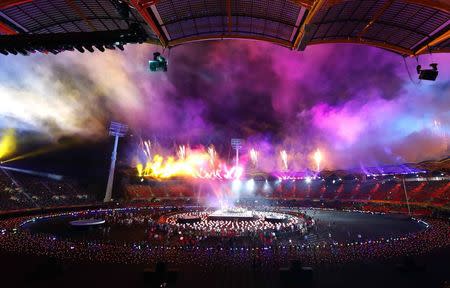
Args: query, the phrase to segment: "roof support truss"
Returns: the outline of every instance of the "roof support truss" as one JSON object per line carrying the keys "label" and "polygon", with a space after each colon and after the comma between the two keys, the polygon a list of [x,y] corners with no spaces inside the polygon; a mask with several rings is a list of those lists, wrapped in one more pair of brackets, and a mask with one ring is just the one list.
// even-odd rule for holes
{"label": "roof support truss", "polygon": [[406,55],[410,56],[414,54],[412,50],[407,49],[399,47],[400,46],[391,45],[387,43],[380,42],[368,39],[356,37],[352,38],[344,38],[320,40],[314,40],[309,43],[309,45],[330,43],[328,44],[334,43],[336,44],[343,43],[364,44],[373,46],[388,50],[402,55]]}
{"label": "roof support truss", "polygon": [[446,12],[450,13],[450,1],[446,0],[402,0],[402,1],[425,6],[432,8],[433,8]]}
{"label": "roof support truss", "polygon": [[[401,0],[399,1],[415,4],[421,5],[440,10],[446,12],[450,12],[450,1],[446,0]],[[315,0],[291,0],[291,1],[309,9],[313,7]],[[346,1],[352,1],[350,0],[328,0],[325,6],[329,7]]]}
{"label": "roof support truss", "polygon": [[242,39],[255,40],[269,42],[286,47],[292,47],[292,42],[285,40],[266,37],[262,36],[250,35],[232,34],[204,35],[199,35],[177,39],[170,41],[169,46],[171,47],[176,46],[187,43],[208,40],[217,40],[238,39]]}
{"label": "roof support truss", "polygon": [[328,0],[315,0],[313,4],[310,10],[309,10],[305,20],[301,26],[299,28],[299,32],[296,37],[295,36],[294,42],[291,48],[294,50],[298,49],[298,48],[303,37],[305,33],[305,26],[310,24],[314,17],[322,7],[327,1]]}
{"label": "roof support truss", "polygon": [[151,8],[152,5],[155,5],[156,1],[152,0],[148,1],[130,0],[130,4],[134,7],[143,18],[145,21],[151,28],[160,41],[163,47],[167,47],[168,45],[168,40],[165,35],[161,28],[161,27],[157,22],[156,18]]}
{"label": "roof support truss", "polygon": [[78,5],[74,0],[65,0],[65,1],[75,12],[93,31],[97,31],[97,30],[90,20],[87,17]]}
{"label": "roof support truss", "polygon": [[0,33],[3,34],[8,35],[12,35],[17,34],[17,31],[16,31],[6,24],[2,22],[0,22]]}
{"label": "roof support truss", "polygon": [[362,37],[372,26],[384,13],[392,4],[395,1],[393,0],[389,0],[384,3],[384,4],[374,15],[367,25],[358,33],[358,37]]}
{"label": "roof support truss", "polygon": [[232,21],[231,4],[231,0],[226,0],[227,17],[228,19],[228,32],[231,33],[232,27]]}
{"label": "roof support truss", "polygon": [[417,55],[425,53],[432,47],[449,39],[450,39],[450,31],[449,27],[442,29],[447,31],[442,34],[438,35],[435,37],[431,39],[425,44],[420,47],[417,49],[416,50],[414,54]]}
{"label": "roof support truss", "polygon": [[31,2],[33,0],[0,0],[0,10],[2,9],[6,9],[11,7],[23,4]]}

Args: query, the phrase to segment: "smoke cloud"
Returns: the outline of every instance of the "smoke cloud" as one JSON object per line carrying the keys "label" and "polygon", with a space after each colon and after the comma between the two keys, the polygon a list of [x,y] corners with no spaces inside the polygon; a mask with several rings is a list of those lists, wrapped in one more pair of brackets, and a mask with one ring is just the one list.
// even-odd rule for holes
{"label": "smoke cloud", "polygon": [[0,56],[0,93],[2,100],[0,107],[0,129],[33,132],[55,142],[66,136],[92,140],[99,140],[107,136],[105,132],[110,120],[124,121],[140,136],[172,139],[180,143],[214,144],[223,153],[228,153],[229,139],[237,137],[247,139],[247,148],[254,147],[259,150],[259,164],[270,169],[280,164],[272,157],[278,157],[281,150],[288,151],[290,169],[311,167],[311,152],[318,148],[323,150],[326,168],[348,168],[357,166],[418,161],[445,156],[448,152],[447,138],[450,127],[450,54],[420,56],[419,62],[425,67],[433,61],[439,63],[439,76],[436,82],[417,82],[415,71],[415,59],[405,59],[412,76],[411,80],[401,56],[380,49],[355,45],[326,45],[309,47],[302,53],[260,42],[242,41],[223,41],[190,44],[163,52],[169,61],[169,71],[165,73],[148,73],[147,63],[155,50],[162,50],[155,46],[128,46],[125,52],[109,51],[105,53],[85,54],[66,52],[59,55]]}

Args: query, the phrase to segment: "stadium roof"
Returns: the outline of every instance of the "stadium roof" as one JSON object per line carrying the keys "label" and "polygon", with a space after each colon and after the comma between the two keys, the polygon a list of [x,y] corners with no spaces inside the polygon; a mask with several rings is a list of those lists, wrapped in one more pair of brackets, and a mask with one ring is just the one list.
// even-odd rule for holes
{"label": "stadium roof", "polygon": [[[0,0],[0,34],[10,35],[21,34],[39,38],[41,34],[66,34],[75,33],[83,41],[82,33],[105,31],[124,31],[134,22],[134,27],[139,26],[148,42],[157,42],[166,47],[170,47],[196,41],[226,39],[250,39],[268,41],[296,50],[302,50],[308,45],[328,43],[357,43],[375,46],[404,55],[415,55],[431,52],[450,52],[450,0],[444,0],[251,0],[132,0],[124,1],[126,8],[131,8],[128,18],[123,12],[124,8],[120,0]],[[0,41],[5,38],[12,42],[19,38],[0,36]]]}

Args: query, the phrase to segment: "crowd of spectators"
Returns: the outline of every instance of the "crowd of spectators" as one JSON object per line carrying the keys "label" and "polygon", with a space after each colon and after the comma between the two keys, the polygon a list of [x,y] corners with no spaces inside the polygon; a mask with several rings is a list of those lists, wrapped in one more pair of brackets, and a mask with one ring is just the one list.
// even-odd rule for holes
{"label": "crowd of spectators", "polygon": [[2,170],[0,173],[0,210],[15,210],[50,207],[78,205],[95,203],[96,200],[94,196],[78,185],[77,181],[65,178],[58,180],[25,174],[12,172],[10,171],[6,172]]}

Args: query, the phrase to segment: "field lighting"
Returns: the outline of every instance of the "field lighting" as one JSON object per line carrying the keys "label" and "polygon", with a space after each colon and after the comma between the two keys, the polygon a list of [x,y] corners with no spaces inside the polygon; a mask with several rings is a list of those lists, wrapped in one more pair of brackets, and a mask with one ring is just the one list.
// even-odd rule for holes
{"label": "field lighting", "polygon": [[241,189],[242,183],[240,180],[236,179],[232,181],[232,190],[233,192],[237,192]]}
{"label": "field lighting", "polygon": [[108,180],[106,191],[105,195],[104,202],[110,202],[112,197],[112,189],[114,178],[114,174],[116,159],[118,144],[119,138],[125,136],[127,132],[128,128],[128,126],[124,124],[117,122],[111,122],[109,130],[109,135],[114,137],[115,138],[114,142],[114,146],[111,158],[111,163]]}
{"label": "field lighting", "polygon": [[265,192],[266,190],[266,192],[270,190],[270,186],[267,179],[266,178],[263,188]]}
{"label": "field lighting", "polygon": [[149,63],[149,68],[151,72],[157,72],[162,71],[167,72],[168,63],[166,59],[158,52],[156,52],[152,55],[154,56],[153,60],[150,60]]}
{"label": "field lighting", "polygon": [[236,154],[236,170],[238,166],[239,168],[239,150],[243,148],[243,139],[237,138],[232,138],[231,141],[231,145],[234,150],[235,148]]}
{"label": "field lighting", "polygon": [[251,179],[246,182],[246,187],[247,191],[251,192],[252,191],[255,189],[255,183],[254,179]]}

